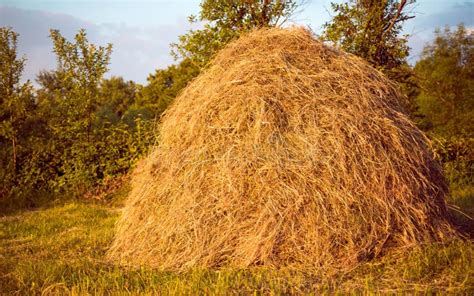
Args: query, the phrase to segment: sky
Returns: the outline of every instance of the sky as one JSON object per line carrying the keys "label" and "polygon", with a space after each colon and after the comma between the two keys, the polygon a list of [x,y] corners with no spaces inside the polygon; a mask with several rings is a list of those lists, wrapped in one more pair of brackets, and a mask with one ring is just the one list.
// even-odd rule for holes
{"label": "sky", "polygon": [[[157,69],[165,67],[175,62],[170,54],[170,43],[175,42],[179,36],[185,33],[191,28],[187,20],[188,15],[199,13],[199,0],[26,0],[0,0],[0,26],[9,26],[19,34],[18,48],[20,55],[27,58],[24,79],[34,80],[39,70],[50,70],[55,68],[56,62],[49,36],[49,29],[59,29],[66,38],[71,39],[80,28],[86,28],[90,42],[101,45],[113,43],[110,70],[107,76],[122,76],[126,79],[146,84],[146,78]],[[414,63],[419,57],[423,46],[433,38],[433,32],[437,27],[454,26],[462,22],[469,28],[474,28],[474,0],[418,0],[409,9],[417,17],[405,23],[405,33],[410,34],[409,45],[411,49],[410,63]],[[306,0],[304,5],[288,23],[310,27],[316,33],[321,32],[322,25],[331,18],[330,4],[331,0]]]}

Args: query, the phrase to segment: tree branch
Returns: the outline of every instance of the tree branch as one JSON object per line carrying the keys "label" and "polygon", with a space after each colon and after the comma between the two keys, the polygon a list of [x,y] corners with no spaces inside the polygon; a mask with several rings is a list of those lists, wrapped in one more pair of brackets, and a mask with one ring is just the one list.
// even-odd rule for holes
{"label": "tree branch", "polygon": [[399,19],[405,6],[407,5],[407,0],[401,0],[401,1],[398,6],[397,12],[396,13],[390,22],[387,28],[383,30],[382,36],[383,36],[392,29],[395,24],[400,21],[409,19],[414,17],[405,16],[400,19]]}

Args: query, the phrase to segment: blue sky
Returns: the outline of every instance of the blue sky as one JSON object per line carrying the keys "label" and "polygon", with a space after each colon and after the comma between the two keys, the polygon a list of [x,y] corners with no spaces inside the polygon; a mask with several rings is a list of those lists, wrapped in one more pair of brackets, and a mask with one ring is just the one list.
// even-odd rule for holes
{"label": "blue sky", "polygon": [[[100,44],[112,43],[114,47],[109,75],[118,75],[142,83],[146,83],[146,77],[156,69],[165,67],[174,62],[171,57],[169,44],[177,40],[177,36],[184,33],[190,28],[186,17],[199,12],[199,0],[149,0],[145,1],[121,0],[51,0],[47,1],[37,0],[0,0],[0,26],[10,26],[20,34],[19,51],[28,58],[24,77],[32,80],[40,70],[54,69],[55,63],[51,42],[48,37],[50,27],[59,30],[70,39],[79,28],[85,28],[92,42]],[[433,31],[436,27],[453,26],[461,22],[470,28],[474,28],[474,0],[419,0],[410,7],[416,18],[406,23],[405,32],[411,35],[409,44],[412,48],[411,61],[416,61],[424,44],[432,39]],[[308,26],[319,33],[322,25],[330,19],[330,0],[310,0],[305,4],[289,23]]]}

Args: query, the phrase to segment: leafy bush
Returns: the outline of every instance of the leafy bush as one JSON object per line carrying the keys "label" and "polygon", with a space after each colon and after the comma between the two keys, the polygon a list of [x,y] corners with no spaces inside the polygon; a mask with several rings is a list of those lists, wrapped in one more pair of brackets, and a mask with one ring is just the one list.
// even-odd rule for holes
{"label": "leafy bush", "polygon": [[471,185],[474,178],[474,138],[450,137],[452,138],[438,138],[433,141],[435,153],[443,165],[444,173],[452,187],[459,187]]}

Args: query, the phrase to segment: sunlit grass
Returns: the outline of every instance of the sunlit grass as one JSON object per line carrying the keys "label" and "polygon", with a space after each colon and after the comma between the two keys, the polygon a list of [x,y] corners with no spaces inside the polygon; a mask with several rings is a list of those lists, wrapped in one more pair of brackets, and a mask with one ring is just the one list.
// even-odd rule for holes
{"label": "sunlit grass", "polygon": [[0,218],[0,251],[0,291],[7,294],[15,293],[26,294],[102,294],[106,293],[123,294],[243,294],[255,293],[262,294],[286,294],[366,292],[371,293],[384,292],[438,292],[469,293],[474,292],[474,245],[470,242],[455,241],[445,245],[428,245],[420,250],[410,250],[367,263],[352,271],[328,276],[316,271],[272,270],[261,268],[252,268],[243,270],[227,269],[216,271],[196,269],[182,274],[144,269],[134,270],[116,266],[106,261],[104,256],[113,236],[113,225],[120,212],[116,209],[96,205],[77,203],[68,204],[7,216]]}

